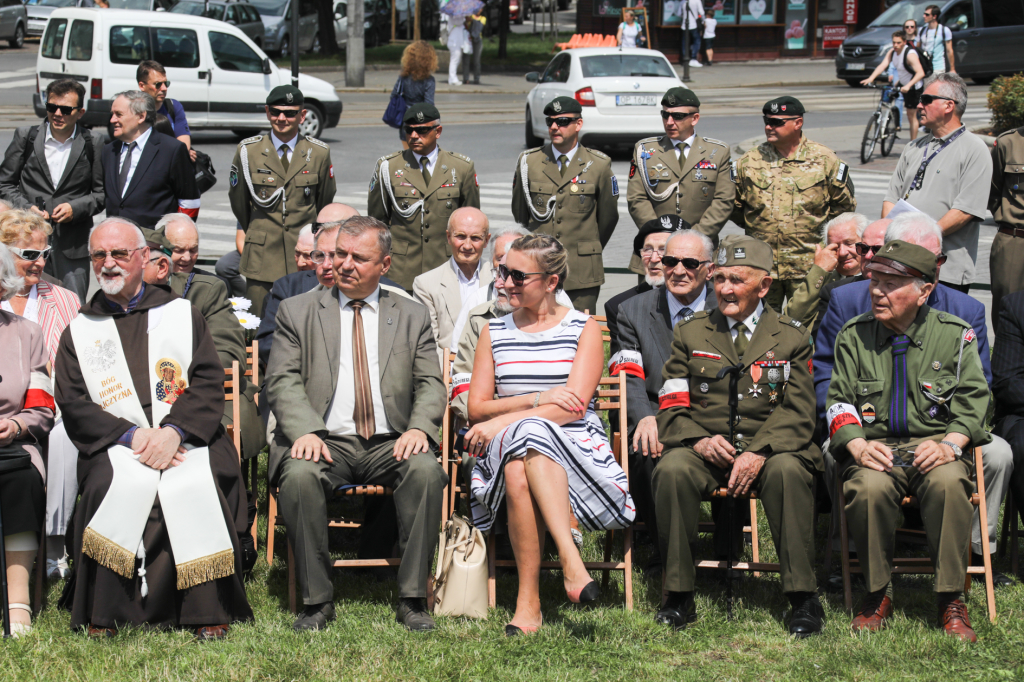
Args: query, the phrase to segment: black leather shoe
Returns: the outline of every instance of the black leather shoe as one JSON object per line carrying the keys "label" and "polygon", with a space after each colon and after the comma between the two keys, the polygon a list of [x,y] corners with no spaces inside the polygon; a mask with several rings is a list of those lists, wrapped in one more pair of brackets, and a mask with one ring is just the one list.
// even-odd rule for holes
{"label": "black leather shoe", "polygon": [[655,616],[655,621],[660,624],[671,626],[676,631],[680,631],[686,628],[688,624],[696,620],[693,592],[669,592],[665,601]]}
{"label": "black leather shoe", "polygon": [[[993,584],[994,588],[999,588],[1012,586],[1016,583],[1012,578],[1003,573],[993,569]],[[972,552],[971,557],[971,566],[984,566],[983,555]],[[972,574],[972,579],[980,584],[984,584],[984,574]]]}
{"label": "black leather shoe", "polygon": [[[830,593],[843,593],[843,581],[842,572],[840,568],[828,576],[825,586],[825,590]],[[863,574],[859,573],[855,573],[851,575],[851,589],[855,591],[865,589],[865,584]]]}
{"label": "black leather shoe", "polygon": [[251,534],[246,533],[239,537],[239,543],[241,554],[241,559],[243,575],[248,576],[254,567],[258,559],[258,554]]}
{"label": "black leather shoe", "polygon": [[426,608],[426,599],[422,598],[400,598],[396,616],[396,621],[402,623],[409,631],[428,631],[435,629],[435,623]]}
{"label": "black leather shoe", "polygon": [[336,616],[335,608],[332,602],[325,602],[325,603],[313,605],[307,605],[304,610],[295,621],[293,624],[293,630],[299,632],[324,629],[328,622],[335,620]]}
{"label": "black leather shoe", "polygon": [[816,593],[793,593],[789,595],[793,609],[789,625],[789,632],[799,640],[816,634],[820,634],[822,630],[825,616],[823,607]]}

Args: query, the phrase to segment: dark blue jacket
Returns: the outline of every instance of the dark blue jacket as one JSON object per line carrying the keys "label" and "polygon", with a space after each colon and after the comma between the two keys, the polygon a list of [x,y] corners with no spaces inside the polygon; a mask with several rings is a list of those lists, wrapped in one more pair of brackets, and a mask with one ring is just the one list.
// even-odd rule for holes
{"label": "dark blue jacket", "polygon": [[[834,354],[835,340],[842,327],[851,319],[872,309],[869,290],[870,281],[861,281],[844,285],[835,289],[817,334],[813,362],[813,377],[816,391],[818,419],[824,421],[827,395],[835,359]],[[986,379],[991,387],[992,375],[984,304],[969,296],[939,283],[926,303],[937,311],[951,313],[969,323],[977,334],[979,351]]]}
{"label": "dark blue jacket", "polygon": [[[179,212],[179,201],[195,202],[201,198],[195,180],[195,170],[189,158],[188,148],[177,139],[152,131],[123,197],[118,195],[119,164],[122,144],[117,138],[104,146],[101,157],[104,172],[106,213],[108,217],[120,216],[131,220],[143,227],[153,228],[164,215]],[[181,211],[195,219],[199,208],[184,207]]]}

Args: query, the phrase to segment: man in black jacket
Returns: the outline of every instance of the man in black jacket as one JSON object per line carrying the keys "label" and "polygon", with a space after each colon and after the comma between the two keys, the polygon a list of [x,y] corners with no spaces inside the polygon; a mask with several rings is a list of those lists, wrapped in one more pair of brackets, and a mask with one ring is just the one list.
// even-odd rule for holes
{"label": "man in black jacket", "polygon": [[0,196],[14,208],[29,209],[50,220],[54,228],[52,251],[47,270],[84,301],[89,283],[88,235],[93,224],[92,217],[104,209],[103,167],[100,161],[102,138],[77,124],[84,112],[85,88],[71,78],[51,81],[46,90],[47,121],[39,125],[17,128],[0,167]]}
{"label": "man in black jacket", "polygon": [[155,100],[143,91],[132,90],[117,94],[111,105],[111,123],[115,139],[105,146],[102,154],[107,215],[128,218],[143,227],[153,228],[163,215],[176,211],[184,213],[194,220],[199,216],[200,194],[195,181],[195,172],[189,157],[188,148],[178,140],[154,131],[152,127],[156,110]]}

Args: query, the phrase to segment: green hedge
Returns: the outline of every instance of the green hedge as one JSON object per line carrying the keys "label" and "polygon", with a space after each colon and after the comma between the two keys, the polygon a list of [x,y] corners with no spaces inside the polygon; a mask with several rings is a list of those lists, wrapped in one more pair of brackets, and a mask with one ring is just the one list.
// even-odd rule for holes
{"label": "green hedge", "polygon": [[988,106],[992,113],[992,126],[994,134],[1000,134],[1008,130],[1024,126],[1024,74],[1019,73],[1012,76],[996,78],[991,84],[988,96]]}

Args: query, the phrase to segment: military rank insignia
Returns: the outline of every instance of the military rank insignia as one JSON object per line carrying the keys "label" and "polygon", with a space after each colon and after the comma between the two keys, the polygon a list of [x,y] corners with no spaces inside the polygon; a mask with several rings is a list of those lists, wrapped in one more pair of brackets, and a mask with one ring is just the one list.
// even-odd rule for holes
{"label": "military rank insignia", "polygon": [[840,184],[845,184],[848,176],[849,168],[846,163],[840,162],[837,172],[836,177],[836,182]]}
{"label": "military rank insignia", "polygon": [[717,170],[717,165],[713,162],[709,160],[705,159],[698,162],[696,168],[704,170]]}
{"label": "military rank insignia", "polygon": [[611,178],[612,188],[612,196],[619,196],[619,188],[617,178],[614,174]]}

